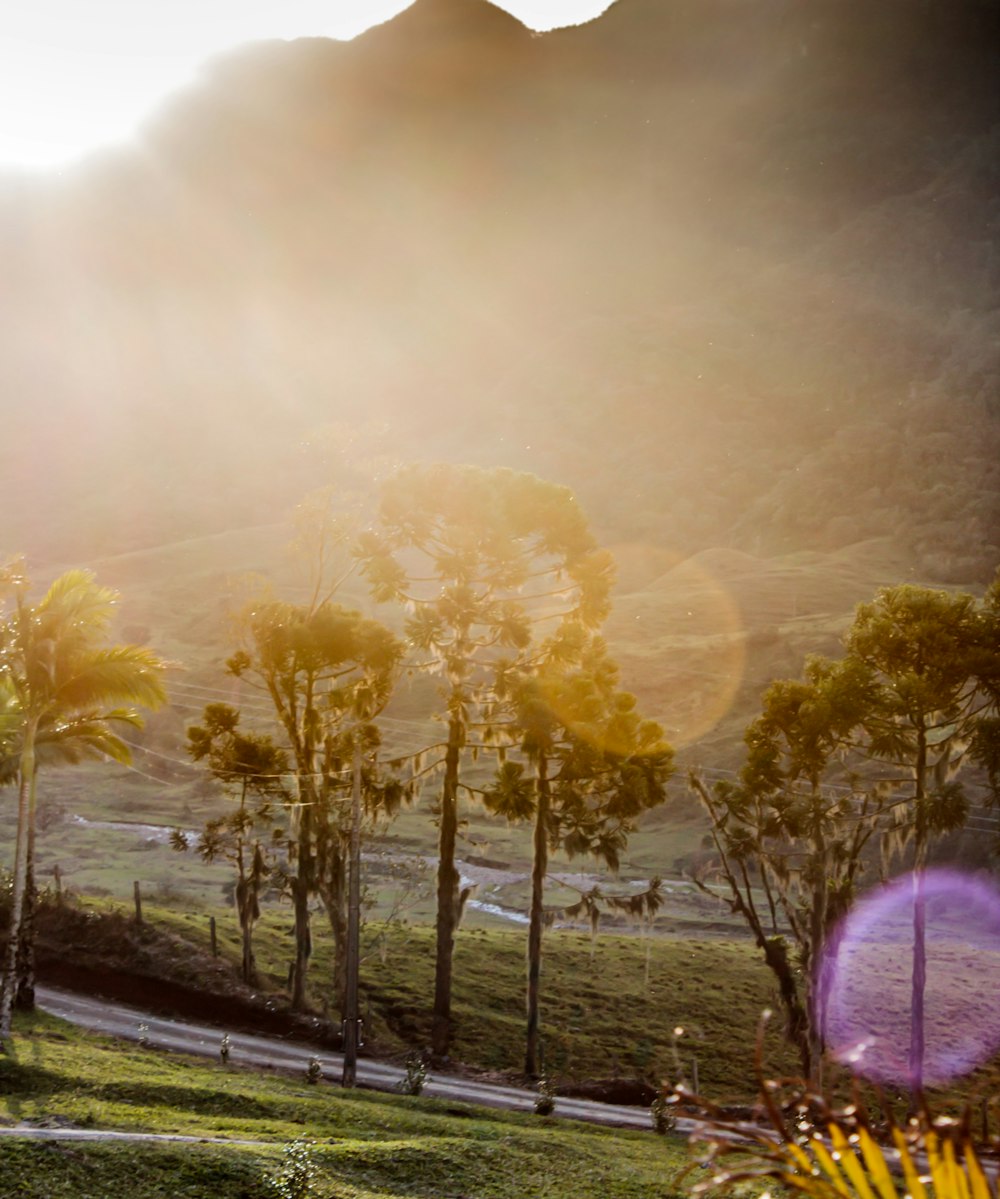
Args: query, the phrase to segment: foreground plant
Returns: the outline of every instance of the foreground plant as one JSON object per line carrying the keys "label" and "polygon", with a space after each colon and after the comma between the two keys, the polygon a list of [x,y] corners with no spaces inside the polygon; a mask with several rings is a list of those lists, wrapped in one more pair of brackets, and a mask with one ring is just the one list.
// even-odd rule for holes
{"label": "foreground plant", "polygon": [[767,1080],[762,1070],[763,1032],[769,1013],[764,1013],[758,1033],[756,1056],[760,1099],[751,1117],[731,1114],[678,1086],[668,1102],[695,1106],[701,1114],[690,1140],[705,1147],[705,1153],[687,1170],[716,1167],[710,1177],[691,1188],[693,1196],[746,1181],[774,1180],[782,1186],[817,1199],[897,1199],[904,1188],[907,1199],[997,1199],[997,1185],[987,1177],[973,1144],[968,1108],[962,1120],[932,1115],[925,1104],[902,1128],[895,1122],[891,1106],[883,1102],[884,1122],[876,1126],[860,1099],[839,1109],[800,1079]]}
{"label": "foreground plant", "polygon": [[288,1144],[283,1151],[281,1165],[278,1171],[270,1180],[271,1192],[276,1199],[306,1199],[315,1193],[315,1182],[317,1175],[317,1169],[311,1154],[310,1142],[297,1140]]}
{"label": "foreground plant", "polygon": [[428,1078],[427,1065],[423,1055],[413,1052],[408,1055],[405,1065],[405,1075],[398,1085],[400,1092],[407,1095],[418,1096],[422,1093]]}
{"label": "foreground plant", "polygon": [[891,1122],[886,1129],[875,1130],[863,1108],[854,1104],[835,1111],[822,1098],[803,1090],[792,1103],[778,1103],[779,1084],[769,1080],[763,1093],[767,1126],[729,1116],[710,1108],[692,1138],[708,1147],[699,1164],[709,1167],[724,1157],[735,1159],[691,1190],[694,1195],[742,1181],[770,1178],[790,1189],[821,1199],[899,1199],[901,1174],[906,1193],[914,1199],[994,1199],[998,1191],[984,1171],[972,1141],[968,1120],[933,1117],[925,1110],[902,1127]]}
{"label": "foreground plant", "polygon": [[659,1135],[664,1135],[676,1127],[676,1115],[675,1108],[672,1103],[672,1099],[666,1087],[662,1087],[650,1107],[650,1115],[653,1131]]}
{"label": "foreground plant", "polygon": [[555,1106],[555,1087],[549,1078],[543,1077],[538,1080],[533,1108],[535,1114],[545,1116],[553,1113]]}

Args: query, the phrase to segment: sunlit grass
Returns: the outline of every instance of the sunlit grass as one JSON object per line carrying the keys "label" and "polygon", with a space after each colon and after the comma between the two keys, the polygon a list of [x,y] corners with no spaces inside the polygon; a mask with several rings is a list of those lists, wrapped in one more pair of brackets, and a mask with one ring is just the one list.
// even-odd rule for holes
{"label": "sunlit grass", "polygon": [[[756,1088],[747,1046],[752,1044],[760,1012],[773,1003],[771,979],[749,942],[703,941],[600,934],[595,940],[579,932],[553,929],[544,938],[542,986],[542,1037],[545,1069],[564,1085],[601,1078],[640,1081],[657,1087],[664,1079],[693,1078],[696,1066],[700,1085],[720,1097],[750,1097]],[[453,1059],[482,1069],[517,1074],[523,1067],[526,931],[462,928],[457,935],[454,962]],[[435,953],[434,930],[424,924],[391,928],[374,944],[366,928],[361,973],[361,1006],[369,1052],[398,1059],[429,1044]],[[238,931],[232,910],[171,908],[152,903],[144,905],[144,929],[136,931],[126,908],[116,904],[121,960],[114,961],[115,940],[93,935],[108,968],[132,968],[141,948],[144,972],[159,971],[188,985],[218,988],[221,974],[236,979],[240,954]],[[283,996],[292,946],[290,910],[268,906],[254,938],[261,990]],[[338,1020],[332,993],[332,960],[329,939],[317,915],[314,954],[310,966],[308,998],[313,1009]],[[783,1070],[792,1063],[776,1029],[770,1037],[770,1053]],[[215,914],[220,958],[210,957],[209,912]],[[110,901],[88,901],[87,910],[106,911]],[[679,1024],[687,1031],[678,1041],[673,1032]]]}
{"label": "sunlit grass", "polygon": [[48,1145],[0,1140],[5,1194],[44,1197],[70,1195],[88,1199],[127,1193],[131,1199],[187,1195],[255,1198],[266,1195],[265,1178],[276,1170],[284,1144],[305,1138],[319,1172],[318,1194],[386,1199],[401,1195],[435,1196],[475,1194],[480,1199],[513,1199],[544,1194],[549,1199],[629,1199],[674,1193],[670,1180],[685,1163],[685,1146],[644,1133],[618,1132],[522,1115],[505,1115],[459,1104],[308,1085],[304,1079],[269,1077],[121,1044],[74,1030],[51,1017],[18,1021],[14,1056],[0,1060],[0,1121],[149,1132],[265,1143],[222,1147],[195,1145],[118,1145],[69,1142]]}

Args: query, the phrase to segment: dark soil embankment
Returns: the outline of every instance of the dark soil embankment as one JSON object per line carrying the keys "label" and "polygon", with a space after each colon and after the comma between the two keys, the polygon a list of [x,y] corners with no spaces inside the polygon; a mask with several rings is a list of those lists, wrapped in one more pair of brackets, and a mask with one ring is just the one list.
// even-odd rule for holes
{"label": "dark soil embankment", "polygon": [[[235,1032],[254,1032],[316,1042],[335,1048],[339,1045],[339,1033],[329,1021],[312,1015],[291,1012],[285,995],[251,988],[243,984],[231,966],[165,930],[149,924],[141,924],[119,912],[95,913],[66,904],[44,903],[38,911],[36,945],[38,982],[130,1004],[159,1015],[195,1019]],[[6,928],[6,916],[0,912],[1,927]]]}
{"label": "dark soil embankment", "polygon": [[[340,1048],[339,1027],[320,1016],[290,1012],[288,997],[279,991],[250,988],[243,984],[232,961],[215,957],[159,924],[137,922],[132,915],[121,911],[100,912],[75,906],[72,901],[59,903],[47,896],[38,910],[36,929],[37,974],[40,983],[124,1003],[158,1016],[196,1020],[232,1033],[258,1033],[320,1044],[333,1049]],[[560,1086],[558,1094],[616,1104],[648,1107],[655,1095],[653,1088],[638,1079],[617,1078],[580,1081]],[[481,1072],[455,1061],[452,1070],[482,1078]],[[516,1078],[502,1071],[484,1076],[507,1084]],[[0,929],[6,929],[8,916],[0,903]]]}

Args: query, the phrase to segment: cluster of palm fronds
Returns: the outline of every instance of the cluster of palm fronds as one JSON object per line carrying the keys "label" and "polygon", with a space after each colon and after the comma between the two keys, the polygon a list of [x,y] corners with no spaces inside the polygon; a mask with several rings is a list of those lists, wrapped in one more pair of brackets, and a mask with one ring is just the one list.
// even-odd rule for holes
{"label": "cluster of palm fronds", "polygon": [[882,1124],[875,1123],[860,1100],[836,1110],[827,1100],[794,1081],[762,1081],[760,1102],[752,1118],[736,1117],[679,1089],[677,1102],[696,1103],[702,1114],[691,1139],[706,1149],[696,1164],[713,1170],[711,1175],[691,1188],[694,1194],[744,1181],[769,1180],[817,1199],[897,1199],[903,1191],[911,1199],[998,1199],[996,1164],[988,1171],[983,1153],[974,1147],[968,1111],[962,1119],[934,1117],[925,1109],[901,1126],[892,1119],[890,1107]]}

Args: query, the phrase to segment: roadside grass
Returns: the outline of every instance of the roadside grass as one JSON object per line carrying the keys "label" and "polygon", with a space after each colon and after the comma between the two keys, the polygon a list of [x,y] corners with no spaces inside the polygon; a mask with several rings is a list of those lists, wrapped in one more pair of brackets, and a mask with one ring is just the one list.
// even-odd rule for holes
{"label": "roadside grass", "polygon": [[0,1060],[0,1121],[182,1135],[266,1144],[197,1145],[162,1143],[32,1142],[0,1138],[0,1166],[5,1196],[104,1198],[118,1193],[137,1199],[214,1195],[222,1199],[261,1199],[274,1194],[267,1182],[279,1169],[282,1149],[294,1140],[306,1141],[317,1171],[316,1195],[374,1199],[476,1195],[478,1199],[602,1199],[645,1199],[678,1193],[673,1180],[689,1159],[680,1139],[590,1127],[556,1119],[492,1112],[469,1105],[305,1084],[305,1080],[258,1074],[140,1048],[81,1032],[52,1017],[18,1018],[13,1054]]}
{"label": "roadside grass", "polygon": [[[595,1080],[652,1086],[683,1081],[716,1102],[753,1102],[759,1089],[753,1066],[755,1042],[763,1010],[776,1011],[765,1035],[764,1062],[771,1076],[796,1075],[798,1062],[782,1036],[782,1020],[771,977],[750,941],[699,940],[600,934],[594,939],[575,931],[552,929],[545,934],[542,973],[542,1038],[545,1071],[563,1091]],[[85,903],[81,944],[59,947],[67,959],[79,952],[98,969],[137,971],[217,995],[210,1007],[224,1010],[227,996],[246,995],[238,983],[240,945],[233,912],[216,908],[220,957],[209,954],[208,909],[193,911],[148,905],[141,930],[120,906],[94,899]],[[453,1005],[453,1059],[469,1067],[516,1079],[523,1068],[525,932],[462,927],[456,939]],[[378,945],[368,945],[361,965],[361,1009],[365,1022],[366,1054],[398,1062],[429,1044],[435,945],[432,927],[392,926]],[[936,1008],[927,1025],[928,1043],[982,1036],[979,1017],[989,998],[981,992],[982,975],[964,957],[946,979],[946,995],[930,990]],[[256,995],[281,1007],[291,945],[288,908],[268,908],[255,941],[262,983]],[[969,1077],[929,1092],[935,1110],[988,1107],[994,1126],[1000,1087],[1000,1058],[995,1057]],[[336,1026],[328,938],[317,934],[310,976],[310,1003]],[[845,1098],[852,1084],[845,1072],[830,1067],[826,1082]],[[902,1093],[886,1095],[905,1114]],[[889,963],[881,962],[878,976],[885,979]],[[234,1014],[232,1032],[241,1026]]]}
{"label": "roadside grass", "polygon": [[[542,1033],[545,1071],[562,1086],[598,1079],[636,1081],[655,1086],[684,1077],[717,1099],[751,1100],[756,1091],[751,1052],[761,1015],[775,1000],[771,978],[750,942],[709,941],[600,934],[594,939],[578,931],[551,929],[544,937],[542,973]],[[462,927],[456,939],[453,995],[453,1059],[477,1069],[517,1076],[523,1068],[526,931]],[[127,969],[142,961],[142,971],[207,989],[238,977],[241,944],[232,910],[215,909],[220,958],[209,955],[209,908],[198,912],[145,904],[143,929],[122,918],[122,906],[90,899],[84,909],[98,914],[85,928],[90,939],[103,947],[99,967]],[[386,928],[377,944],[367,943],[361,966],[361,1011],[365,1021],[367,1052],[398,1059],[429,1044],[435,956],[434,929],[422,924]],[[255,946],[262,993],[282,996],[292,947],[289,908],[268,906],[255,933]],[[314,1010],[336,1022],[329,934],[317,916],[308,998]],[[795,1069],[777,1026],[768,1033],[768,1061],[778,1073]],[[116,911],[120,946],[100,938],[100,912]]]}

